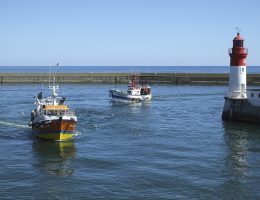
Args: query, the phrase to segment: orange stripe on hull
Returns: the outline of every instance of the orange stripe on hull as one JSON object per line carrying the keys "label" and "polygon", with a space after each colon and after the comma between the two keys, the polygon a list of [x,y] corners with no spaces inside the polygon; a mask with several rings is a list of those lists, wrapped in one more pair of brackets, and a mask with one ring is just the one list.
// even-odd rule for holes
{"label": "orange stripe on hull", "polygon": [[54,140],[65,140],[72,139],[75,135],[76,121],[70,120],[53,120],[48,123],[43,123],[36,126],[35,124],[33,127],[34,132],[35,130],[35,135],[40,138]]}

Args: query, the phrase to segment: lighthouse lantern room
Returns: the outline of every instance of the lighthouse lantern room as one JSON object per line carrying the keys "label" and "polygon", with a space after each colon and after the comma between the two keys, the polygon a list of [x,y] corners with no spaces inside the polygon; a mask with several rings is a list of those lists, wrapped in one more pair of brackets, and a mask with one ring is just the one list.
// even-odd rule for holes
{"label": "lighthouse lantern room", "polygon": [[230,65],[229,86],[229,93],[228,97],[230,98],[237,99],[242,99],[247,98],[246,93],[246,58],[248,53],[248,49],[244,47],[244,39],[241,37],[239,31],[236,36],[233,40],[233,48],[229,49],[230,61]]}

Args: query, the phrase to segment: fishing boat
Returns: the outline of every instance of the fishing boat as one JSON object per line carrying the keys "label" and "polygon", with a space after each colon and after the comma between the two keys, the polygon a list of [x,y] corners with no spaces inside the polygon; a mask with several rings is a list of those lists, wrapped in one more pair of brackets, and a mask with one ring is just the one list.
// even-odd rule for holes
{"label": "fishing boat", "polygon": [[152,97],[151,89],[147,82],[138,82],[134,76],[132,76],[132,79],[128,86],[128,88],[126,91],[122,90],[112,89],[109,91],[109,96],[111,97],[112,101],[134,102],[149,101]]}
{"label": "fishing boat", "polygon": [[31,113],[31,120],[28,125],[31,126],[36,137],[44,139],[54,140],[59,141],[63,141],[73,139],[76,135],[75,129],[77,122],[77,118],[74,112],[70,110],[68,106],[65,103],[65,97],[57,95],[57,93],[59,86],[55,84],[55,78],[53,78],[53,84],[51,87],[49,83],[49,88],[52,92],[50,96],[46,98],[43,98],[42,92],[38,93],[38,94],[35,98],[35,102],[36,108]]}

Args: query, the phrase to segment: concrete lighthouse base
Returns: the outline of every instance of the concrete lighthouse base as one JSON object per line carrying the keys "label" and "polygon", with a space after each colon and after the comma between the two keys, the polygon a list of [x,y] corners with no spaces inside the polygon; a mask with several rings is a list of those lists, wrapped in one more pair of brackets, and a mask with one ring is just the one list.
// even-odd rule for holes
{"label": "concrete lighthouse base", "polygon": [[254,106],[246,99],[233,99],[226,97],[225,98],[225,102],[223,111],[222,115],[222,119],[226,121],[233,120],[241,121],[259,123],[260,125],[260,107]]}

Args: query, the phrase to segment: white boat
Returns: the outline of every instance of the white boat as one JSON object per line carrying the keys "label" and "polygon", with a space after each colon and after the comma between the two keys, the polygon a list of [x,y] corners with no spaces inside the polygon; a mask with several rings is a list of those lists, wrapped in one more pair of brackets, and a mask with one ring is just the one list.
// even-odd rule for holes
{"label": "white boat", "polygon": [[149,100],[152,98],[151,88],[150,87],[147,83],[148,82],[144,82],[138,83],[135,79],[134,81],[134,77],[132,77],[132,79],[128,86],[128,87],[127,91],[121,90],[111,89],[109,92],[109,96],[111,97],[112,101],[134,102],[148,101]]}
{"label": "white boat", "polygon": [[54,77],[53,85],[48,88],[52,90],[52,95],[44,99],[41,91],[35,98],[36,109],[31,112],[31,120],[28,125],[31,126],[37,138],[38,137],[44,139],[56,140],[61,141],[68,140],[74,138],[76,134],[75,130],[77,122],[77,118],[74,112],[70,110],[68,106],[64,104],[65,100],[65,97],[60,96],[56,93],[59,88],[58,85],[55,85],[55,79]]}

